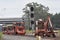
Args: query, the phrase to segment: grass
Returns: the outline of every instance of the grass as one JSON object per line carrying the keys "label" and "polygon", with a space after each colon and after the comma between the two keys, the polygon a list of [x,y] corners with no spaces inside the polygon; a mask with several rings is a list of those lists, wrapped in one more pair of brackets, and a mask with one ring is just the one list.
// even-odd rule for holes
{"label": "grass", "polygon": [[31,30],[26,30],[27,33],[31,33],[33,31]]}
{"label": "grass", "polygon": [[60,35],[60,30],[58,30],[58,31]]}
{"label": "grass", "polygon": [[2,40],[2,35],[3,35],[1,31],[0,33],[0,40]]}
{"label": "grass", "polygon": [[58,30],[59,32],[60,34],[60,30]]}

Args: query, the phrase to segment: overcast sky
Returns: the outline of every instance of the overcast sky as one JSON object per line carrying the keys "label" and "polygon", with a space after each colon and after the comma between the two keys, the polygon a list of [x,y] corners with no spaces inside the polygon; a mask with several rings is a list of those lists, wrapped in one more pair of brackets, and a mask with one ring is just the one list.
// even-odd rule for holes
{"label": "overcast sky", "polygon": [[24,8],[26,4],[32,2],[36,2],[40,4],[40,3],[45,6],[48,6],[50,10],[49,11],[50,13],[54,13],[55,15],[56,11],[58,14],[60,11],[60,0],[0,0],[0,18],[5,18],[9,17],[7,18],[12,17],[22,17],[23,13],[24,14],[22,9]]}

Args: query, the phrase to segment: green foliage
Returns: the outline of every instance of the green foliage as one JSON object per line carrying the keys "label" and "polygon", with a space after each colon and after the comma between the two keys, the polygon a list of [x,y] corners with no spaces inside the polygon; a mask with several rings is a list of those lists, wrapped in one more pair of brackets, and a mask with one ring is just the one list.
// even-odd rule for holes
{"label": "green foliage", "polygon": [[59,28],[60,28],[60,13],[56,13],[54,16],[53,14],[52,21],[54,25],[54,27]]}
{"label": "green foliage", "polygon": [[[43,19],[46,19],[47,16],[51,14],[48,13],[49,8],[42,5],[42,4],[34,3],[33,1],[32,3],[28,3],[25,8],[23,8],[23,11],[24,11],[25,15],[28,14],[27,16],[29,16],[29,10],[27,9],[28,6],[29,8],[32,6],[34,7],[34,15],[35,15],[35,20],[37,20],[41,18]],[[32,5],[33,4],[33,5]]]}
{"label": "green foliage", "polygon": [[0,33],[0,40],[2,40],[2,35],[3,35],[1,31]]}

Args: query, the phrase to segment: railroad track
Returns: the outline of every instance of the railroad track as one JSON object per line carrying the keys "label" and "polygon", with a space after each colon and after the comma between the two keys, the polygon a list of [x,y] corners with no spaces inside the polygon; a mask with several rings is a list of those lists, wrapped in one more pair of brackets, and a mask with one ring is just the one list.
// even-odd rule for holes
{"label": "railroad track", "polygon": [[24,35],[26,36],[20,35],[4,35],[3,38],[3,40],[36,40],[36,38],[32,36]]}
{"label": "railroad track", "polygon": [[[37,40],[37,38],[32,35],[5,35],[4,33],[3,38],[3,40]],[[41,39],[43,40],[60,40],[60,34],[55,34],[57,35],[56,38],[50,37],[45,37]]]}

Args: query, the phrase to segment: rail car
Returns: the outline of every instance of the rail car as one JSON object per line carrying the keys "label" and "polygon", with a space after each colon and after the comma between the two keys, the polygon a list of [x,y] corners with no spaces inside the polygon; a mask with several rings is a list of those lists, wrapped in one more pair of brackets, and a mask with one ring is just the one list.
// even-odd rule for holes
{"label": "rail car", "polygon": [[15,24],[14,22],[12,26],[2,27],[4,35],[5,34],[16,34],[25,35],[26,31],[25,30],[24,22],[16,22]]}

